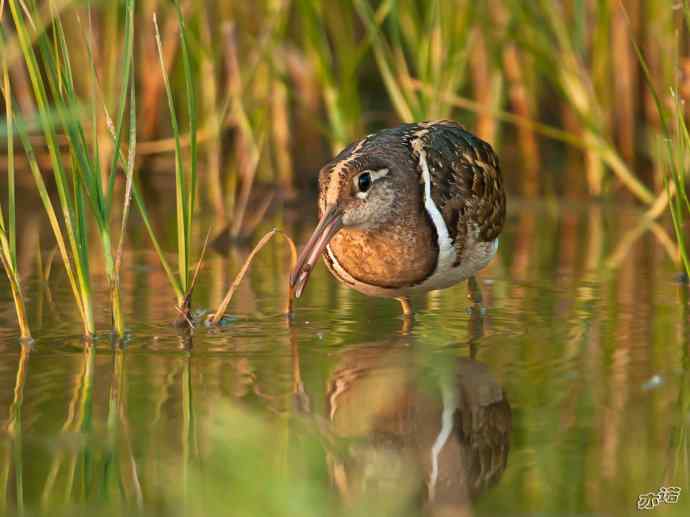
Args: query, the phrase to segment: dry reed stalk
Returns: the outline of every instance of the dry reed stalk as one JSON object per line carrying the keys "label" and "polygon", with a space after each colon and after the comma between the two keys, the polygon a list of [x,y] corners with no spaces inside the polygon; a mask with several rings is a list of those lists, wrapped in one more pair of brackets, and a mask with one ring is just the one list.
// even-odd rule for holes
{"label": "dry reed stalk", "polygon": [[291,200],[295,198],[297,194],[294,187],[294,174],[291,157],[290,148],[290,127],[288,97],[288,89],[283,78],[276,78],[273,83],[271,102],[272,120],[272,132],[277,173],[277,181],[281,194],[281,198]]}
{"label": "dry reed stalk", "polygon": [[[566,168],[564,172],[567,179],[564,183],[564,195],[573,198],[582,197],[587,193],[588,189],[586,178],[583,174],[582,167],[582,154],[576,153],[570,147],[566,149]],[[577,142],[584,143],[581,137],[581,127],[575,112],[569,105],[565,104],[561,106],[560,115],[561,124],[565,131],[577,138]],[[578,146],[578,150],[584,152],[584,147]]]}
{"label": "dry reed stalk", "polygon": [[251,192],[259,163],[262,137],[255,135],[243,104],[243,86],[240,66],[238,56],[238,51],[235,28],[233,24],[226,24],[223,29],[226,51],[226,69],[228,85],[228,90],[231,95],[231,112],[236,122],[235,156],[238,163],[238,176],[241,181],[240,191],[233,217],[233,222],[231,228],[231,234],[234,238],[240,235]]}
{"label": "dry reed stalk", "polygon": [[[248,271],[254,258],[276,234],[281,235],[286,241],[290,249],[291,257],[290,270],[294,269],[297,259],[297,250],[294,242],[287,234],[280,230],[274,229],[264,235],[251,252],[230,286],[224,298],[214,314],[209,318],[208,322],[213,325],[217,325],[221,320],[236,290]],[[286,306],[286,314],[291,315],[293,298],[292,288],[288,286],[288,294]]]}
{"label": "dry reed stalk", "polygon": [[[602,161],[598,153],[592,150],[585,150],[586,177],[589,193],[594,196],[601,196],[603,193],[604,169]],[[596,137],[592,132],[585,129],[583,132],[583,139],[589,146],[593,145]]]}
{"label": "dry reed stalk", "polygon": [[[528,127],[544,136],[558,140],[583,150],[587,156],[594,156],[597,160],[605,162],[634,196],[646,204],[651,204],[657,199],[634,175],[627,165],[607,142],[592,132],[588,132],[582,137],[567,131],[516,115],[487,107],[477,102],[450,94],[443,95],[449,104],[479,112],[487,110],[491,111],[497,119]],[[411,80],[414,87],[421,90],[429,90],[428,85],[416,80]],[[568,105],[563,105],[567,112],[571,110]]]}
{"label": "dry reed stalk", "polygon": [[[637,28],[636,23],[639,6],[637,0],[626,0],[624,7],[621,0],[610,0],[612,13],[611,28],[611,52],[615,77],[613,81],[613,121],[617,143],[623,158],[629,163],[634,163],[635,153],[635,140],[638,74],[638,63],[634,52],[630,44],[630,37],[636,38]],[[630,24],[626,19],[626,10],[630,18]]]}
{"label": "dry reed stalk", "polygon": [[478,102],[487,108],[479,112],[475,125],[475,130],[478,136],[483,139],[488,141],[492,141],[496,131],[496,120],[492,113],[491,107],[494,103],[492,86],[494,74],[490,68],[489,57],[485,39],[481,31],[477,30],[474,39],[474,47],[471,52],[470,63],[473,88],[474,94]]}
{"label": "dry reed stalk", "polygon": [[[519,115],[527,119],[536,119],[529,99],[522,72],[521,55],[515,46],[510,45],[503,52],[502,56],[505,74],[509,82],[508,93],[514,111]],[[521,125],[518,129],[518,137],[523,156],[525,160],[524,165],[525,171],[523,187],[523,193],[529,196],[536,196],[539,191],[539,173],[540,156],[539,147],[533,131]]]}
{"label": "dry reed stalk", "polygon": [[654,221],[651,226],[651,230],[657,240],[668,256],[674,263],[679,264],[681,263],[681,258],[680,251],[678,246],[662,225]]}
{"label": "dry reed stalk", "polygon": [[[514,43],[506,42],[502,52],[502,61],[506,78],[508,82],[507,92],[513,110],[520,116],[526,119],[535,119],[534,108],[529,96],[523,73],[524,57]],[[536,196],[539,191],[539,179],[538,175],[540,159],[539,147],[533,131],[525,126],[518,126],[518,138],[524,160],[524,171],[522,189],[525,195],[531,197]],[[509,14],[502,1],[498,0],[493,0],[488,4],[492,15],[502,34],[505,35],[509,19]]]}
{"label": "dry reed stalk", "polygon": [[15,96],[21,112],[26,118],[32,115],[36,112],[36,107],[33,99],[30,93],[31,89],[26,70],[21,63],[16,63],[9,68],[10,77],[12,82],[15,86]]}
{"label": "dry reed stalk", "polygon": [[212,129],[212,136],[206,144],[206,186],[210,201],[219,222],[225,221],[226,215],[221,176],[221,132],[223,123],[221,114],[217,111],[218,99],[218,84],[214,60],[215,54],[213,29],[210,22],[207,9],[201,9],[200,30],[202,43],[209,51],[200,54],[200,70],[202,79],[200,82],[202,109],[206,119],[206,125]]}
{"label": "dry reed stalk", "polygon": [[315,149],[314,153],[297,153],[292,158],[292,162],[296,170],[317,170],[320,165],[320,151],[323,145],[318,125],[320,105],[319,96],[320,90],[313,66],[302,53],[295,49],[284,49],[282,56],[291,85],[294,99],[297,104],[292,121],[292,141],[294,149]]}

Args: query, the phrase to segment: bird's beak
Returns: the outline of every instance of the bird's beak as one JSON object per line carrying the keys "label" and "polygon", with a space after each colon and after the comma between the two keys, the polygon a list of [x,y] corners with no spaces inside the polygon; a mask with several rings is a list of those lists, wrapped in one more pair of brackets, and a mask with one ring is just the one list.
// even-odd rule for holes
{"label": "bird's beak", "polygon": [[310,274],[323,250],[328,244],[333,236],[342,228],[342,211],[335,205],[330,205],[326,209],[313,233],[299,255],[296,266],[290,277],[290,285],[294,292],[296,299],[300,297],[309,277]]}

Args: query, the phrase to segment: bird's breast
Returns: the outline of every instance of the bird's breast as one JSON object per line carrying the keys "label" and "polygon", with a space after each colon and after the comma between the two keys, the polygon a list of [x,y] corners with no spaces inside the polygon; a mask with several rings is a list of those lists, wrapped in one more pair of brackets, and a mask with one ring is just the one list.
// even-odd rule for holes
{"label": "bird's breast", "polygon": [[329,260],[328,254],[337,262],[338,267],[343,269],[354,279],[369,285],[387,288],[402,288],[422,282],[434,272],[438,255],[438,247],[434,230],[428,223],[415,226],[400,224],[369,231],[354,229],[344,229],[334,236],[330,243],[326,259]]}

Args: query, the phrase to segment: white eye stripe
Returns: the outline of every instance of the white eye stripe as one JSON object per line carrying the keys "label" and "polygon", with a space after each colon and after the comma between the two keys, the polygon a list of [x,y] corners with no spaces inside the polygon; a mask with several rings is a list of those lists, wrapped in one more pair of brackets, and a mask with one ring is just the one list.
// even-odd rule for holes
{"label": "white eye stripe", "polygon": [[374,171],[365,171],[371,173],[372,182],[377,180],[385,176],[389,173],[389,169],[388,168],[385,168]]}

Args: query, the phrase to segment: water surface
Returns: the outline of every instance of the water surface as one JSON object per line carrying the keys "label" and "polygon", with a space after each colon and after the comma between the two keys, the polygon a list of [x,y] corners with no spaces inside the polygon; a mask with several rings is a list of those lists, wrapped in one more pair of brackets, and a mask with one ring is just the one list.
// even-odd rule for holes
{"label": "water surface", "polygon": [[[6,278],[0,277],[0,510],[6,514],[55,515],[131,514],[162,515],[630,515],[637,511],[638,496],[674,485],[682,489],[678,503],[661,503],[654,511],[687,516],[690,509],[687,430],[690,419],[688,377],[690,325],[687,296],[667,252],[668,237],[660,227],[645,228],[639,210],[623,205],[513,202],[497,259],[480,276],[487,311],[483,317],[470,312],[464,285],[414,299],[415,323],[406,329],[396,302],[367,298],[341,287],[319,265],[290,323],[282,314],[286,294],[287,252],[279,241],[263,251],[231,304],[225,326],[217,330],[199,326],[188,334],[171,327],[173,296],[140,224],[132,223],[124,272],[126,317],[130,331],[125,345],[114,349],[107,332],[110,316],[97,246],[93,251],[99,328],[103,330],[91,347],[84,343],[63,270],[56,258],[48,282],[38,273],[50,257],[50,241],[40,209],[28,210],[20,219],[20,268],[26,275],[29,317],[37,339],[31,349],[20,349]],[[216,306],[249,249],[235,247],[209,253],[193,303],[200,310]],[[288,211],[273,214],[259,230],[282,226],[304,243],[314,219]],[[196,224],[197,250],[209,221],[203,217]],[[174,227],[161,227],[171,250]]]}

